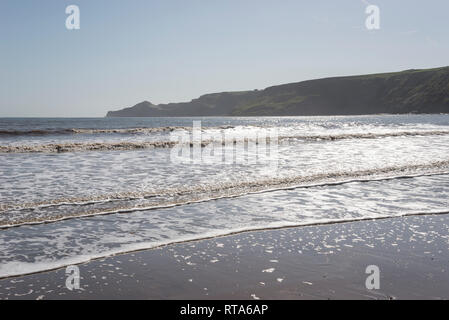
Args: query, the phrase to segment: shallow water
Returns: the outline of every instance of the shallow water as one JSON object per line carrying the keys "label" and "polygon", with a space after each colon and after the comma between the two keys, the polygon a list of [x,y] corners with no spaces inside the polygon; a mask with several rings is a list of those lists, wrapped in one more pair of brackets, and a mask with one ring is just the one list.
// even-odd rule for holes
{"label": "shallow water", "polygon": [[[276,227],[394,216],[421,213],[449,212],[449,115],[396,116],[257,118],[190,118],[62,119],[0,119],[0,187],[0,277],[35,272],[119,253],[185,240],[196,239],[239,231]],[[275,129],[280,137],[277,152],[269,161],[251,162],[245,161],[246,154],[236,154],[234,161],[227,163],[214,159],[197,163],[173,161],[171,148],[101,148],[91,151],[86,145],[116,146],[122,143],[144,144],[170,142],[170,134],[179,130],[190,135],[193,120],[202,120],[202,135],[213,140],[216,133],[245,138],[268,129]],[[50,144],[79,146],[59,153],[44,147]],[[224,152],[235,149],[233,145],[221,146],[221,141],[212,141],[220,146]],[[33,153],[25,152],[25,148],[33,148]],[[15,147],[6,153],[5,148]]]}

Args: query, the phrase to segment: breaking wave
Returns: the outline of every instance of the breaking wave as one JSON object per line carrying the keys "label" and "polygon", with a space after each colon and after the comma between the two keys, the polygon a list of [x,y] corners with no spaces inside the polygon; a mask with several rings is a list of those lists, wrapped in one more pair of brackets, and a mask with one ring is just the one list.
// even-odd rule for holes
{"label": "breaking wave", "polygon": [[57,129],[25,130],[0,130],[0,136],[31,136],[54,135],[61,135],[84,134],[102,134],[107,133],[136,134],[141,133],[143,134],[159,132],[168,132],[176,130],[188,130],[188,127],[158,127],[156,128],[135,128],[113,129],[87,129],[83,128]]}
{"label": "breaking wave", "polygon": [[[0,145],[0,153],[51,153],[74,152],[101,151],[127,151],[158,148],[171,148],[179,143],[175,141],[144,141],[138,142],[120,141],[118,142],[73,142],[61,143],[39,144],[15,145]],[[293,141],[297,140],[302,141],[316,142],[323,141],[336,141],[348,139],[373,139],[393,137],[441,136],[444,135],[449,135],[449,131],[402,131],[398,132],[378,133],[358,133],[325,135],[298,135],[278,136],[279,141]],[[230,139],[216,140],[206,139],[201,142],[201,146],[204,147],[212,143],[224,144],[238,141],[258,141],[254,138],[249,138],[234,136],[231,134]],[[185,142],[185,144],[194,145],[190,142]],[[267,141],[271,140],[268,136]],[[160,130],[165,128],[156,128]],[[169,127],[174,131],[173,127]]]}
{"label": "breaking wave", "polygon": [[[0,136],[33,136],[56,135],[64,135],[87,134],[148,134],[155,133],[170,132],[178,130],[183,130],[190,131],[193,129],[191,127],[181,126],[168,126],[164,127],[150,127],[128,128],[97,129],[83,128],[50,129],[22,130],[0,130]],[[217,127],[211,127],[208,129],[230,129],[235,127],[233,126],[221,126]]]}
{"label": "breaking wave", "polygon": [[0,228],[5,228],[28,224],[36,224],[52,222],[73,218],[120,213],[125,213],[170,207],[194,203],[241,196],[247,194],[276,191],[281,190],[352,183],[415,177],[429,175],[449,174],[449,160],[423,164],[400,166],[396,166],[356,171],[334,172],[303,176],[278,177],[247,181],[231,182],[175,188],[170,188],[153,191],[136,191],[81,198],[70,198],[31,203],[0,205]]}
{"label": "breaking wave", "polygon": [[408,211],[395,216],[387,215],[382,215],[375,217],[370,216],[357,218],[347,218],[323,219],[317,222],[306,221],[301,223],[285,222],[272,222],[264,226],[257,226],[242,228],[234,228],[227,230],[210,231],[199,235],[188,235],[169,240],[149,241],[122,245],[116,248],[101,252],[91,252],[85,255],[78,255],[57,259],[51,259],[47,261],[37,262],[27,262],[13,261],[0,264],[0,279],[4,279],[14,277],[35,274],[47,271],[56,270],[67,266],[80,264],[109,257],[145,250],[155,249],[167,246],[185,243],[241,234],[251,232],[277,230],[311,226],[323,226],[333,224],[339,224],[353,222],[361,222],[369,220],[384,220],[402,217],[429,216],[448,215],[449,211],[445,210],[430,210],[428,211]]}

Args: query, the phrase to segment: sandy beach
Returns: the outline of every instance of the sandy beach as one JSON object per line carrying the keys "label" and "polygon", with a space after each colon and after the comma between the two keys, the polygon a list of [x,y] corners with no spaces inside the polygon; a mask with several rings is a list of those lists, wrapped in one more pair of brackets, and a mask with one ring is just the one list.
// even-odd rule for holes
{"label": "sandy beach", "polygon": [[[243,233],[229,236],[167,246],[156,249],[130,253],[93,261],[80,265],[80,290],[69,291],[65,285],[66,279],[65,268],[53,271],[0,280],[0,299],[319,299],[449,299],[449,275],[448,271],[449,253],[449,215],[428,215],[292,228]],[[380,270],[380,290],[368,290],[364,284],[368,276],[365,272],[368,265],[377,265]]]}

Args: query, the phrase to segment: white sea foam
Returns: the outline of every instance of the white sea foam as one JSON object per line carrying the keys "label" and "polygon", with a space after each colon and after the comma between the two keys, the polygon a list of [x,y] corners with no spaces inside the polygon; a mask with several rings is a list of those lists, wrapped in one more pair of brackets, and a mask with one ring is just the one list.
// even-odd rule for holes
{"label": "white sea foam", "polygon": [[[175,141],[161,140],[163,141],[141,141],[137,142],[129,141],[101,142],[73,142],[40,144],[28,144],[22,145],[18,144],[4,145],[0,145],[0,153],[54,153],[73,152],[104,151],[127,151],[158,148],[171,148],[180,143]],[[449,131],[442,130],[426,131],[415,131],[404,131],[381,133],[358,133],[307,135],[296,135],[278,136],[279,141],[292,142],[296,140],[311,141],[335,141],[349,139],[375,139],[393,137],[417,137],[449,135]],[[205,147],[212,144],[224,144],[232,142],[236,142],[236,140],[219,140],[209,139],[208,134],[204,134],[204,138],[200,143],[201,147]],[[246,143],[254,140],[249,137],[255,134],[250,132],[239,132],[242,137],[242,141]],[[193,142],[186,142],[186,144],[193,146]]]}
{"label": "white sea foam", "polygon": [[217,185],[211,184],[194,187],[170,189],[148,192],[117,194],[85,199],[55,199],[50,202],[28,203],[12,206],[5,205],[0,212],[0,229],[27,224],[35,224],[59,221],[67,219],[111,214],[126,213],[159,209],[226,198],[231,198],[248,194],[262,193],[299,188],[322,187],[349,183],[377,181],[425,176],[444,175],[449,174],[449,161],[443,161],[426,164],[400,167],[393,167],[352,172],[337,172],[317,175],[264,179],[246,182],[238,182]]}
{"label": "white sea foam", "polygon": [[[47,270],[117,254],[185,241],[190,241],[248,231],[401,216],[411,214],[429,214],[446,213],[449,206],[449,117],[445,116],[339,117],[206,120],[202,133],[206,137],[222,130],[244,136],[268,127],[278,128],[281,139],[277,170],[271,170],[262,164],[232,163],[187,163],[177,164],[170,162],[168,138],[171,131],[176,129],[191,131],[186,120],[105,120],[126,122],[127,128],[111,128],[83,129],[68,134],[0,135],[0,148],[14,150],[9,153],[0,153],[0,230],[0,278]],[[144,128],[140,122],[162,121],[158,128]],[[48,126],[46,122],[39,125],[39,130]],[[75,128],[73,121],[65,125]]]}

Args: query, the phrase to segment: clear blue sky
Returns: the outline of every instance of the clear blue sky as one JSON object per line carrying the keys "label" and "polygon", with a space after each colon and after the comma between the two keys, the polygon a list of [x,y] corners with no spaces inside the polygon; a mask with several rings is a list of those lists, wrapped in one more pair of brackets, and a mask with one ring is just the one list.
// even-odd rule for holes
{"label": "clear blue sky", "polygon": [[[0,0],[0,116],[104,116],[107,111],[133,105],[144,100],[159,103],[188,101],[205,93],[263,88],[272,85],[330,76],[370,73],[449,65],[449,0],[368,0],[372,4],[379,5],[381,12],[381,30],[370,31],[365,28],[367,2],[358,0],[317,0],[311,1],[289,0],[64,0]],[[65,28],[65,8],[72,4],[78,5],[81,12],[81,30],[70,31]]]}

